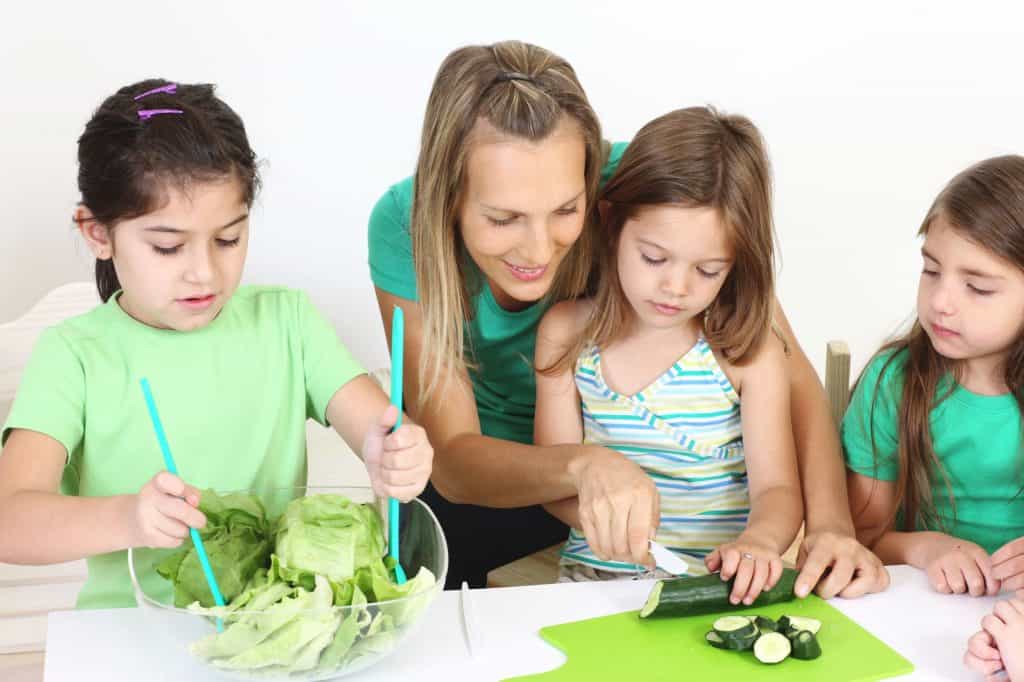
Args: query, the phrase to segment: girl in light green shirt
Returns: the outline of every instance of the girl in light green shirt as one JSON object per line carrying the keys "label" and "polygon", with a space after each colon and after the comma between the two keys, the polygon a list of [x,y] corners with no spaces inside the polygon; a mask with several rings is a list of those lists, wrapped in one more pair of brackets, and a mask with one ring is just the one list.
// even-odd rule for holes
{"label": "girl in light green shirt", "polygon": [[[422,491],[431,471],[432,451],[422,428],[408,423],[388,436],[399,415],[303,293],[279,287],[239,287],[248,244],[248,216],[258,184],[256,165],[241,119],[206,86],[148,80],[123,88],[100,104],[79,140],[79,187],[83,198],[74,219],[96,259],[96,278],[103,305],[45,331],[35,348],[2,435],[0,462],[0,561],[38,565],[88,557],[89,575],[77,605],[90,608],[134,605],[125,556],[127,547],[169,548],[180,545],[190,529],[204,526],[197,489],[270,491],[306,484],[305,420],[331,425],[363,457],[376,493],[408,500]],[[189,483],[165,471],[138,382],[143,376],[150,380],[176,461]],[[169,597],[171,584],[152,574],[142,576],[147,593]]]}

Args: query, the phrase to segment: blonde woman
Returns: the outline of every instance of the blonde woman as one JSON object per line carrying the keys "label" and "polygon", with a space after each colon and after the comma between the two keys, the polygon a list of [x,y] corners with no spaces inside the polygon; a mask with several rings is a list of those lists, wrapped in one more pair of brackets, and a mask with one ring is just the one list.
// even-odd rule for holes
{"label": "blonde woman", "polygon": [[[442,520],[452,555],[447,585],[456,586],[463,580],[482,587],[489,569],[565,539],[567,528],[538,505],[574,498],[599,552],[610,559],[650,564],[646,541],[656,533],[660,505],[655,485],[641,468],[613,450],[589,444],[532,445],[536,383],[532,363],[539,320],[553,302],[583,294],[587,287],[596,230],[593,208],[599,185],[613,173],[626,146],[603,144],[599,123],[570,64],[547,50],[518,41],[456,49],[442,63],[428,99],[416,175],[391,187],[374,207],[369,226],[369,261],[386,335],[394,306],[402,306],[406,318],[405,377],[408,412],[426,428],[435,452],[433,480],[423,496]],[[885,588],[889,577],[875,557],[854,540],[837,437],[820,381],[795,341],[788,364],[794,433],[807,509],[806,561],[799,585],[807,593],[830,567],[831,573],[818,587],[819,594],[852,596]],[[794,338],[777,303],[773,315],[787,339]]]}

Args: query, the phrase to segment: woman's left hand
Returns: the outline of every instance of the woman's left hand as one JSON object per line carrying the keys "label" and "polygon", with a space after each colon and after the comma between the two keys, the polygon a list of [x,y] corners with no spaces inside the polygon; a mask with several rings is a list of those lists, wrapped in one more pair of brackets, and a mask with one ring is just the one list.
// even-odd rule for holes
{"label": "woman's left hand", "polygon": [[866,594],[884,591],[890,585],[890,575],[880,559],[853,536],[827,531],[808,534],[801,545],[797,562],[800,571],[795,588],[796,595],[803,599],[813,588],[822,599],[830,599],[838,595],[844,598],[856,598]]}
{"label": "woman's left hand", "polygon": [[719,571],[723,580],[735,578],[730,596],[730,602],[735,605],[741,603],[751,605],[764,589],[770,589],[775,586],[782,574],[782,561],[778,552],[755,541],[750,540],[741,535],[736,541],[722,544],[705,558],[705,564],[710,571]]}

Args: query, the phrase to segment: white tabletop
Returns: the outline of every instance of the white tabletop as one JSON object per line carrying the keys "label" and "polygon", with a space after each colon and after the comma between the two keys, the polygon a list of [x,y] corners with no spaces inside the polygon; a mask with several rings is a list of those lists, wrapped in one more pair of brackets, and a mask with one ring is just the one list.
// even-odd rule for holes
{"label": "white tabletop", "polygon": [[[403,642],[400,650],[371,669],[350,678],[368,682],[414,680],[418,682],[491,681],[553,669],[563,664],[565,657],[538,637],[540,627],[636,609],[644,602],[651,585],[646,580],[475,590],[469,593],[477,623],[476,635],[480,649],[471,658],[465,640],[459,592],[444,592],[425,615],[420,627]],[[997,599],[937,594],[930,589],[922,572],[907,566],[891,567],[892,585],[887,592],[855,600],[832,600],[832,604],[910,660],[917,670],[905,680],[977,680],[960,662],[968,639]],[[223,679],[195,661],[161,648],[162,639],[139,609],[57,612],[50,614],[45,665],[45,682],[113,682],[145,680],[202,681]]]}

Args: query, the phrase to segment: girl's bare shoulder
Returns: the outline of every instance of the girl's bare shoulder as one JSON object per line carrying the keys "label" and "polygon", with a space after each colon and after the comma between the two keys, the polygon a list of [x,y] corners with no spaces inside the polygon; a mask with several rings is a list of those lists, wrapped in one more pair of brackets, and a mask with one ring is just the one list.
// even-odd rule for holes
{"label": "girl's bare shoulder", "polygon": [[573,342],[584,329],[593,311],[593,299],[576,299],[563,301],[552,306],[545,314],[540,323],[537,336],[556,343],[563,344]]}

